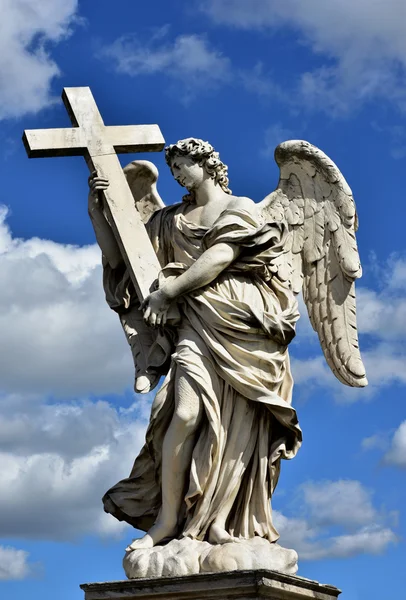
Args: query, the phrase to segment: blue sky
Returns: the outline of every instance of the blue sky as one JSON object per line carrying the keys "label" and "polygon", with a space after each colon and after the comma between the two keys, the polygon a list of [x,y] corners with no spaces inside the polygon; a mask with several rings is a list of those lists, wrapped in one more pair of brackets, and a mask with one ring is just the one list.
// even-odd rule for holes
{"label": "blue sky", "polygon": [[[106,124],[158,123],[168,144],[190,135],[210,140],[228,165],[232,192],[260,200],[277,186],[278,172],[272,156],[276,145],[287,138],[303,138],[320,147],[337,163],[353,190],[361,222],[357,237],[365,273],[357,288],[359,331],[370,387],[354,391],[337,383],[325,364],[317,341],[304,314],[292,351],[296,404],[304,434],[304,444],[296,460],[284,463],[281,479],[273,502],[282,544],[299,550],[301,575],[341,587],[345,600],[399,596],[404,558],[406,439],[405,389],[406,275],[404,187],[406,148],[406,6],[403,0],[284,0],[202,0],[138,3],[128,0],[88,2],[73,0],[0,0],[3,27],[0,45],[1,213],[0,238],[1,326],[0,401],[0,587],[5,598],[81,599],[80,583],[124,578],[120,560],[133,531],[102,512],[100,499],[106,488],[128,474],[143,439],[151,399],[133,396],[131,358],[117,320],[104,303],[101,283],[100,256],[87,215],[87,168],[82,158],[28,159],[20,139],[23,129],[70,126],[60,95],[63,87],[90,85]],[[166,204],[179,201],[182,192],[165,166],[162,154],[140,156],[155,161],[160,171],[159,190]],[[123,156],[122,165],[135,157]]]}

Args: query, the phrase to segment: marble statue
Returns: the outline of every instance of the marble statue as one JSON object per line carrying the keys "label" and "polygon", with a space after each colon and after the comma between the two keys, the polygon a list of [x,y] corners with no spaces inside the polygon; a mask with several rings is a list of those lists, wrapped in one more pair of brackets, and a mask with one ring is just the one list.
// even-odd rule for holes
{"label": "marble statue", "polygon": [[280,169],[279,187],[259,203],[231,194],[226,166],[208,142],[189,137],[165,148],[166,161],[174,177],[186,191],[181,202],[165,207],[156,189],[158,170],[148,161],[133,161],[123,170],[161,268],[155,289],[140,303],[100,194],[109,188],[109,179],[96,171],[90,176],[89,212],[103,256],[104,281],[107,303],[117,312],[131,348],[136,370],[135,391],[147,394],[165,377],[154,399],[145,443],[128,477],[115,485],[103,497],[105,511],[147,533],[128,546],[124,565],[130,577],[263,567],[295,572],[292,555],[263,564],[257,556],[274,553],[278,533],[272,519],[271,499],[279,478],[281,460],[294,458],[303,439],[292,400],[292,380],[288,349],[299,315],[296,295],[302,291],[313,328],[317,333],[326,359],[335,376],[344,384],[361,387],[368,383],[358,347],[354,282],[362,274],[355,237],[358,222],[352,193],[339,169],[323,152],[305,141],[287,141],[278,146],[274,154]]}
{"label": "marble statue", "polygon": [[117,313],[134,356],[136,393],[149,393],[165,378],[154,400],[145,443],[128,477],[111,488],[103,498],[105,511],[146,533],[127,547],[123,565],[128,578],[189,575],[195,573],[266,569],[294,574],[297,568],[297,552],[277,545],[278,534],[272,518],[271,499],[279,478],[281,460],[293,458],[301,445],[301,432],[292,402],[292,381],[288,350],[299,316],[296,296],[301,292],[327,361],[336,377],[346,385],[362,387],[368,383],[358,347],[354,282],[362,274],[355,237],[358,222],[351,190],[337,167],[324,153],[305,141],[287,141],[277,147],[274,155],[281,171],[278,188],[259,203],[230,193],[227,168],[209,143],[192,137],[165,148],[167,164],[176,180],[187,192],[180,203],[165,207],[157,191],[158,169],[149,161],[133,161],[123,171],[117,153],[162,151],[165,143],[159,125],[106,126],[89,87],[64,88],[62,96],[73,127],[24,131],[23,140],[29,157],[83,156],[90,170],[89,212],[102,255],[107,304]]}

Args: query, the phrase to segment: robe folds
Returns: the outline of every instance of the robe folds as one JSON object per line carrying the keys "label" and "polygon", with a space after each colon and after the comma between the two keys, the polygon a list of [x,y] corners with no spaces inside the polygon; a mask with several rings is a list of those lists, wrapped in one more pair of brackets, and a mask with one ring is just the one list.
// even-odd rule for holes
{"label": "robe folds", "polygon": [[[162,445],[175,408],[175,375],[180,372],[188,378],[203,407],[203,418],[195,439],[179,521],[179,535],[201,540],[207,539],[209,529],[219,512],[235,498],[229,509],[226,528],[231,535],[247,538],[259,536],[275,541],[279,537],[272,520],[271,497],[278,480],[281,459],[293,459],[301,443],[301,432],[295,411],[291,404],[293,383],[289,364],[288,345],[295,334],[295,324],[299,316],[297,303],[293,294],[277,277],[273,262],[280,258],[288,232],[284,223],[261,224],[249,211],[229,209],[223,212],[210,229],[198,226],[188,220],[185,214],[188,205],[184,202],[160,210],[151,217],[147,229],[161,264],[160,285],[169,277],[177,276],[194,263],[206,249],[222,242],[240,245],[241,252],[237,259],[210,284],[180,298],[172,321],[173,343],[166,345],[170,352],[166,377],[153,402],[145,444],[135,462],[129,477],[112,487],[103,498],[106,511],[142,530],[148,530],[156,520],[161,506]],[[105,286],[108,303],[118,312],[129,310],[135,303],[133,290],[127,271],[116,272],[105,264]],[[157,340],[160,352],[165,346]],[[150,351],[151,363],[154,355],[153,346]]]}

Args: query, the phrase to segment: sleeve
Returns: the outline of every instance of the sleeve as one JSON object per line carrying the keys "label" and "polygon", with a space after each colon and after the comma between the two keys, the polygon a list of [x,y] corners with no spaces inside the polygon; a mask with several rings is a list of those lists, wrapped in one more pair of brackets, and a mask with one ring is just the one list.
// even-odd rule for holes
{"label": "sleeve", "polygon": [[107,259],[102,255],[103,271],[103,284],[106,300],[111,309],[120,314],[128,310],[130,306],[138,303],[135,291],[127,269],[124,263],[115,268],[111,267]]}
{"label": "sleeve", "polygon": [[[120,314],[122,314],[134,306],[139,306],[139,302],[132,282],[128,271],[124,263],[114,269],[103,256],[103,284],[105,292],[106,300],[112,310]],[[159,260],[161,268],[173,260],[173,251],[171,243],[172,227],[172,214],[174,211],[174,205],[157,211],[152,215],[146,226],[149,237]]]}
{"label": "sleeve", "polygon": [[[237,259],[229,268],[233,271],[246,271],[253,272],[263,280],[266,289],[271,289],[274,294],[270,297],[265,293],[264,307],[256,314],[256,306],[251,307],[265,331],[281,345],[287,345],[295,335],[295,325],[299,316],[297,302],[292,291],[278,277],[278,269],[275,263],[286,251],[289,233],[286,223],[282,221],[267,223],[260,223],[255,214],[241,209],[228,209],[221,214],[213,226],[206,234],[204,240],[204,249],[208,248],[218,243],[227,243],[239,245],[242,251]],[[278,299],[277,311],[275,309],[274,298]]]}
{"label": "sleeve", "polygon": [[236,269],[248,270],[254,268],[267,268],[272,265],[272,261],[284,251],[284,247],[288,233],[287,226],[283,221],[271,223],[260,223],[256,215],[242,209],[226,209],[219,217],[212,227],[205,235],[203,241],[203,249],[205,250],[219,243],[235,244],[241,247],[241,254],[233,266]]}

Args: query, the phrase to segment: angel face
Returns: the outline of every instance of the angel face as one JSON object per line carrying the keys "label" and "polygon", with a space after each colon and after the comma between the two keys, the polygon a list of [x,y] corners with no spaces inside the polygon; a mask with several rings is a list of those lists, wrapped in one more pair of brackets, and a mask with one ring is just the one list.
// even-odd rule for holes
{"label": "angel face", "polygon": [[205,169],[190,158],[186,156],[174,156],[170,166],[174,178],[184,187],[189,191],[197,189],[207,177]]}

